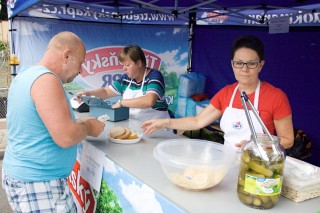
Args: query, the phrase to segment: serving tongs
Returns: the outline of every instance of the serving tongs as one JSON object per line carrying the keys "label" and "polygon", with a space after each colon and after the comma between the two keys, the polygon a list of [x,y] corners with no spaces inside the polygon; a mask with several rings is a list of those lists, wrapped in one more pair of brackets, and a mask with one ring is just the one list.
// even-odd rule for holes
{"label": "serving tongs", "polygon": [[247,105],[247,103],[248,103],[253,113],[257,119],[259,123],[262,127],[264,131],[268,136],[271,141],[273,141],[275,140],[270,133],[263,122],[254,106],[252,104],[250,100],[245,92],[242,92],[241,95],[242,104],[244,108],[245,112],[249,125],[251,132],[251,139],[253,140],[256,147],[259,152],[260,156],[263,160],[268,161],[270,160],[268,156],[264,150],[261,146],[257,141],[257,134],[254,128],[250,113],[249,112]]}

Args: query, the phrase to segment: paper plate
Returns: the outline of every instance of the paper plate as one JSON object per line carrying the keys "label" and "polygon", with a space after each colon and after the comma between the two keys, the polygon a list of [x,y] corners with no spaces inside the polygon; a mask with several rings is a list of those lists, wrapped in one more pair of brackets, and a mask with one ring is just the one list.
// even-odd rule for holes
{"label": "paper plate", "polygon": [[121,144],[132,144],[137,143],[141,140],[142,136],[139,135],[139,137],[135,139],[115,139],[108,136],[108,140],[111,142]]}

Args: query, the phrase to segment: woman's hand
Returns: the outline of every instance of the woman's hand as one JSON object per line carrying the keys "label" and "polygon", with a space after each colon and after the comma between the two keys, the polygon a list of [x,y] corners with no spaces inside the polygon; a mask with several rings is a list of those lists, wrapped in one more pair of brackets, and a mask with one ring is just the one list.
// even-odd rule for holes
{"label": "woman's hand", "polygon": [[75,96],[79,104],[80,103],[82,102],[81,96],[85,95],[86,96],[90,96],[90,92],[88,91],[81,91],[75,94],[77,95]]}
{"label": "woman's hand", "polygon": [[155,119],[153,120],[149,120],[144,122],[141,126],[143,133],[148,134],[150,134],[155,131],[162,128],[169,128],[169,119]]}
{"label": "woman's hand", "polygon": [[122,107],[121,100],[118,101],[112,105],[112,107],[113,109]]}
{"label": "woman's hand", "polygon": [[240,141],[240,143],[236,143],[235,146],[240,149],[241,149],[244,144],[248,142],[247,140],[244,140]]}

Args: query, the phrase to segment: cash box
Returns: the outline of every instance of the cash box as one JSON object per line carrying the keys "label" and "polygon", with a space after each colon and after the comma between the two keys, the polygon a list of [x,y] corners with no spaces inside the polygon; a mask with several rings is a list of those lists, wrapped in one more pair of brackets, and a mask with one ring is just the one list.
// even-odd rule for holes
{"label": "cash box", "polygon": [[115,103],[111,103],[113,102],[107,100],[103,100],[94,96],[82,96],[81,98],[88,106],[89,104],[89,111],[90,115],[97,118],[102,115],[108,115],[110,121],[118,121],[125,120],[129,118],[129,108],[125,107],[122,107],[113,109],[112,106]]}

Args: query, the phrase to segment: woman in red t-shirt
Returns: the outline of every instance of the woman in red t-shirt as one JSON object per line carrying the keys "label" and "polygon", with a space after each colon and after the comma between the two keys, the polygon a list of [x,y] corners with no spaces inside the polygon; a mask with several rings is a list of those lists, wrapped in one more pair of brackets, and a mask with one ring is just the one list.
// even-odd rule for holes
{"label": "woman in red t-shirt", "polygon": [[[207,126],[221,117],[220,126],[224,134],[225,144],[230,144],[234,147],[239,147],[243,141],[250,139],[251,133],[249,126],[242,104],[240,94],[242,92],[246,92],[250,100],[258,112],[261,118],[271,134],[276,134],[280,139],[281,145],[286,149],[291,147],[294,141],[294,137],[291,108],[286,94],[281,90],[264,81],[259,80],[259,75],[264,65],[264,46],[260,39],[254,36],[244,36],[235,40],[232,49],[231,64],[237,82],[226,86],[219,91],[211,100],[209,105],[198,115],[194,116],[176,119],[164,119],[150,120],[143,123],[142,127],[145,133],[149,134],[154,131],[160,128],[170,128],[182,130],[196,130]],[[251,116],[253,121],[254,127],[257,133],[263,133],[262,128],[254,116]]]}

